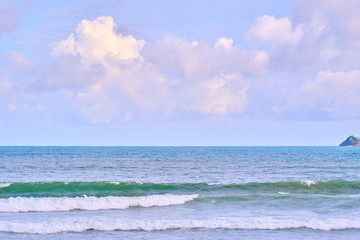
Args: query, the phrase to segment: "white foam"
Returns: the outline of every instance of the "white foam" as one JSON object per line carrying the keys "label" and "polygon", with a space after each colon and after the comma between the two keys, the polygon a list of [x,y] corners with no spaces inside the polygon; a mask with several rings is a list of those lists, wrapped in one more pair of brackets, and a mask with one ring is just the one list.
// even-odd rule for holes
{"label": "white foam", "polygon": [[12,184],[10,183],[0,183],[0,188],[5,188],[10,186]]}
{"label": "white foam", "polygon": [[360,194],[353,194],[349,195],[339,195],[339,197],[355,198],[360,198]]}
{"label": "white foam", "polygon": [[108,182],[115,185],[119,185],[121,183],[119,182]]}
{"label": "white foam", "polygon": [[305,185],[310,186],[317,183],[315,182],[317,181],[307,180],[302,180],[301,183]]}
{"label": "white foam", "polygon": [[56,198],[52,197],[44,198],[32,198],[14,197],[6,199],[0,199],[0,212],[24,212],[37,211],[41,212],[60,211],[83,210],[95,210],[118,209],[124,209],[137,206],[142,207],[165,206],[183,204],[198,197],[198,195],[176,195],[167,194],[163,195],[156,195],[133,197],[117,197],[113,196],[103,197],[77,197],[73,198],[65,197]]}
{"label": "white foam", "polygon": [[360,229],[360,218],[344,219],[346,218],[309,218],[265,217],[258,217],[256,218],[230,218],[175,220],[137,219],[139,220],[127,219],[91,218],[52,219],[48,221],[38,222],[12,221],[6,220],[0,221],[0,231],[16,233],[27,233],[46,234],[64,232],[82,232],[88,230],[106,231],[121,230],[125,231],[130,230],[142,230],[147,231],[177,229],[192,229],[196,228],[213,229],[258,229],[269,230],[282,229],[305,228],[320,230]]}
{"label": "white foam", "polygon": [[278,192],[279,195],[289,195],[291,193],[285,192]]}

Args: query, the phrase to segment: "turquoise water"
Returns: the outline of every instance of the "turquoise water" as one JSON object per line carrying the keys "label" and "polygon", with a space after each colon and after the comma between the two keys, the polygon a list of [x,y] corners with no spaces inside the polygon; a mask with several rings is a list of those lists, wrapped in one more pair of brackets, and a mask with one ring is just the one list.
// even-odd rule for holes
{"label": "turquoise water", "polygon": [[184,239],[305,239],[358,239],[360,232],[360,148],[349,147],[146,147],[0,147],[0,239]]}

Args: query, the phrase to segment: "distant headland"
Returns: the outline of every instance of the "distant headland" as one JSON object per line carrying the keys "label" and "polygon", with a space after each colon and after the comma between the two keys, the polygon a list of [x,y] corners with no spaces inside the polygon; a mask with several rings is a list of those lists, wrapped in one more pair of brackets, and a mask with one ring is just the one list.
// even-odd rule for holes
{"label": "distant headland", "polygon": [[360,146],[360,138],[358,138],[354,136],[349,136],[346,140],[342,142],[339,146]]}

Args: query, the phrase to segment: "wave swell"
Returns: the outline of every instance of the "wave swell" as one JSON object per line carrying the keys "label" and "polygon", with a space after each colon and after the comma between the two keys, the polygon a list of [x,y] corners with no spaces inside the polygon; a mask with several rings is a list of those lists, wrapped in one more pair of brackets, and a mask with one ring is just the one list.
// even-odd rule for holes
{"label": "wave swell", "polygon": [[260,183],[256,182],[240,184],[219,184],[197,183],[184,183],[180,184],[164,183],[148,183],[126,182],[69,182],[71,183],[59,182],[27,183],[20,183],[2,184],[0,187],[0,198],[21,197],[80,197],[84,195],[100,197],[111,196],[138,196],[162,194],[168,193],[177,194],[191,194],[195,192],[228,191],[238,191],[246,193],[280,193],[323,194],[360,194],[360,182],[354,181],[349,181],[337,180],[324,182],[320,181],[317,182],[306,180],[305,181],[273,182],[268,182]]}

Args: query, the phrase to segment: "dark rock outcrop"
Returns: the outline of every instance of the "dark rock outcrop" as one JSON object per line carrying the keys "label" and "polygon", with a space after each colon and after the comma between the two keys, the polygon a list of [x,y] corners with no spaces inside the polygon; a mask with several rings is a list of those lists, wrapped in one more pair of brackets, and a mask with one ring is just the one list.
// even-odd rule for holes
{"label": "dark rock outcrop", "polygon": [[359,139],[354,136],[349,136],[346,140],[342,142],[339,146],[360,146],[360,139]]}

